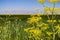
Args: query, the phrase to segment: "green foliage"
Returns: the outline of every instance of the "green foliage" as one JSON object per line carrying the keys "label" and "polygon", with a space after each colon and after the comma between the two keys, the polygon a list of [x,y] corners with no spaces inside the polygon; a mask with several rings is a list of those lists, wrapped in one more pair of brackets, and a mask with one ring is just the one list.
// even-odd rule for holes
{"label": "green foliage", "polygon": [[[19,16],[17,15],[8,16],[6,15],[6,16],[5,15],[0,15],[0,40],[40,40],[40,38],[43,38],[41,40],[43,39],[43,40],[52,40],[52,38],[53,36],[52,36],[52,33],[49,32],[52,31],[52,28],[50,23],[46,22],[48,19],[46,15],[41,15],[42,18],[42,21],[39,22],[43,22],[40,25],[36,25],[36,28],[29,29],[29,32],[28,33],[24,31],[24,28],[31,28],[33,26],[31,24],[27,23],[27,18],[30,18],[30,15],[19,15]],[[60,16],[59,15],[56,16],[55,20],[57,20],[57,22],[54,25],[56,27],[57,26],[60,25],[60,22],[58,20],[60,20]],[[59,31],[57,31],[57,29],[55,31],[57,31],[58,33],[55,34],[55,38],[56,40],[59,40],[60,37],[60,32]],[[42,34],[36,31],[39,31],[39,29],[38,28],[41,28],[40,25],[43,24],[42,31],[43,33]],[[48,24],[51,27],[47,30],[44,28],[44,24],[46,27],[47,25],[45,25],[45,24]],[[35,36],[33,34],[29,34],[34,31]],[[50,17],[51,20],[51,15],[48,16]],[[39,37],[37,36],[38,34],[39,33]],[[49,35],[51,34],[51,37]],[[46,34],[46,32],[48,33]],[[33,30],[33,31],[30,30]],[[28,36],[31,35],[31,36]],[[49,34],[47,35],[47,34]],[[42,35],[40,36],[40,35]],[[31,38],[31,37],[33,37]],[[39,38],[39,37],[41,37]],[[35,24],[34,25],[35,25]],[[43,29],[44,28],[44,29]],[[44,29],[45,29],[45,30]],[[29,32],[30,32],[30,33]],[[37,33],[36,32],[37,32]],[[37,35],[36,34],[37,34]],[[51,39],[50,39],[51,38]]]}

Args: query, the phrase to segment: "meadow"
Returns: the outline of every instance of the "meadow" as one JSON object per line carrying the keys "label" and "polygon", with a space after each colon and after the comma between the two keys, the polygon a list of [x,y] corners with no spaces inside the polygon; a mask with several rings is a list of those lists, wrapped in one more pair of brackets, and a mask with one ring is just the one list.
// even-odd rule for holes
{"label": "meadow", "polygon": [[[9,1],[10,0],[6,1],[8,0],[4,1],[6,0],[2,1],[2,0],[1,1],[0,5],[1,3],[0,7],[1,5],[0,10],[1,8],[0,12],[2,9],[2,12],[3,10],[2,14],[5,13],[7,14],[5,15],[1,15],[0,13],[0,40],[60,40],[60,14],[59,16],[60,12],[60,7],[59,6],[60,0],[37,0],[37,3],[33,2],[35,1],[26,1],[28,0],[24,1],[25,0],[21,1],[23,0],[19,1],[15,0],[11,1],[13,0]],[[15,9],[16,11],[17,9],[19,14],[20,14],[19,11],[20,10],[24,10],[26,6],[26,12],[27,11],[31,9],[31,11],[35,9],[36,13],[35,11],[36,15],[17,15],[18,14],[15,15],[10,15],[10,12]],[[10,9],[10,11],[8,10],[6,9]],[[36,6],[35,8],[35,3],[36,4]],[[4,9],[6,12],[3,11]],[[15,10],[14,13],[16,13]],[[39,5],[41,6],[37,6],[38,5]],[[33,5],[34,3],[34,7]],[[13,12],[11,13],[13,14]],[[25,4],[26,2],[26,5]],[[38,3],[40,4],[37,4]]]}
{"label": "meadow", "polygon": [[[52,15],[49,15],[47,16],[47,15],[0,15],[0,40],[60,40],[60,15],[54,15],[52,16]],[[54,17],[54,19],[51,18]],[[49,17],[49,18],[48,17]],[[50,18],[50,19],[49,19]]]}

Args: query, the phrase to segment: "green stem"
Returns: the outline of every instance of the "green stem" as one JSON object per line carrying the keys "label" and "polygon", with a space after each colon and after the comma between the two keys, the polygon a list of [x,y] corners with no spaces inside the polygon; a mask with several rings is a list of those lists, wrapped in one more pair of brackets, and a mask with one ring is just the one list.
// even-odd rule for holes
{"label": "green stem", "polygon": [[[52,21],[52,25],[53,33],[53,40],[55,40],[55,34],[54,25],[53,21]],[[55,2],[53,7],[52,14],[52,20],[54,19],[54,14]]]}
{"label": "green stem", "polygon": [[53,35],[53,40],[55,40],[55,32]]}
{"label": "green stem", "polygon": [[[46,12],[48,19],[50,19],[50,17],[49,16]],[[43,5],[43,7],[47,7],[48,8],[47,6]],[[49,7],[49,11],[52,11],[50,9]]]}

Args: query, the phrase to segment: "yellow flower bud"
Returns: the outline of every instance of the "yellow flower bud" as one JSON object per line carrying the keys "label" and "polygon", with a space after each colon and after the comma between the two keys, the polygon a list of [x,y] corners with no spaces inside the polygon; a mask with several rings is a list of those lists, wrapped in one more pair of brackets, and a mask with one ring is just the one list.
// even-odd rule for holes
{"label": "yellow flower bud", "polygon": [[39,10],[39,8],[35,8],[35,10]]}
{"label": "yellow flower bud", "polygon": [[45,3],[45,0],[38,0],[39,3]]}
{"label": "yellow flower bud", "polygon": [[51,22],[55,23],[57,21],[55,20],[47,20],[47,22],[51,23]]}
{"label": "yellow flower bud", "polygon": [[47,35],[52,36],[50,35],[54,33],[50,32],[47,32]]}

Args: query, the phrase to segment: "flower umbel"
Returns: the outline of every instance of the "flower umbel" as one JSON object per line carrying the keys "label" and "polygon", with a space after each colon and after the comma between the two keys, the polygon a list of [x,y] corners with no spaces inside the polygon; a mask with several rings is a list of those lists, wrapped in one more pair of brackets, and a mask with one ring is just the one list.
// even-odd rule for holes
{"label": "flower umbel", "polygon": [[50,35],[54,33],[51,32],[47,32],[46,31],[47,35],[52,36]]}
{"label": "flower umbel", "polygon": [[58,2],[60,0],[49,0],[49,2],[54,3]]}
{"label": "flower umbel", "polygon": [[31,18],[28,18],[28,22],[31,23],[37,22],[43,18],[39,17],[32,16]]}
{"label": "flower umbel", "polygon": [[55,20],[47,20],[47,22],[52,23],[52,22],[55,23],[57,21]]}
{"label": "flower umbel", "polygon": [[38,2],[45,3],[45,0],[38,0]]}

